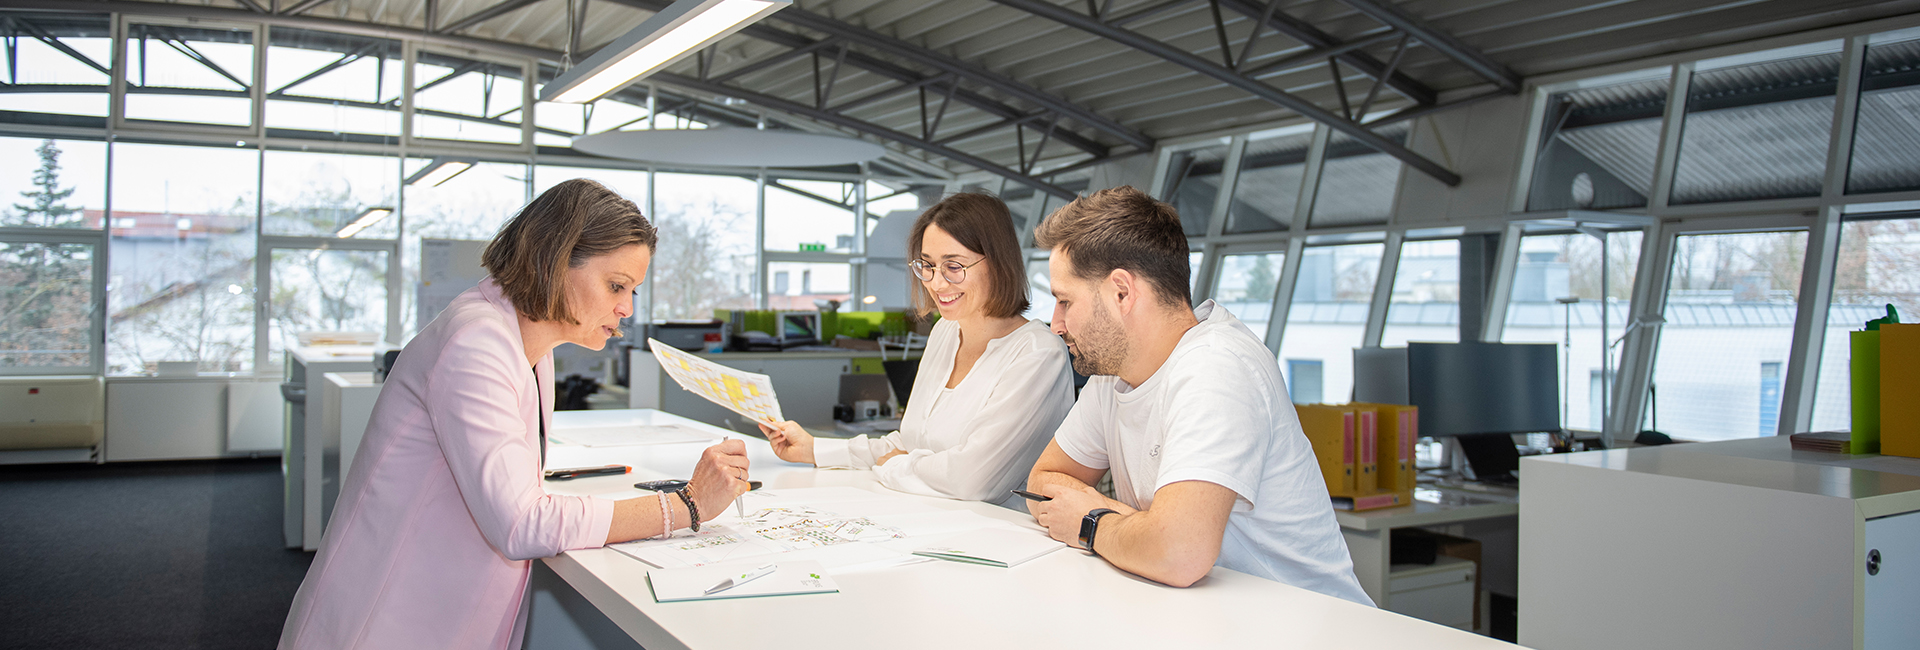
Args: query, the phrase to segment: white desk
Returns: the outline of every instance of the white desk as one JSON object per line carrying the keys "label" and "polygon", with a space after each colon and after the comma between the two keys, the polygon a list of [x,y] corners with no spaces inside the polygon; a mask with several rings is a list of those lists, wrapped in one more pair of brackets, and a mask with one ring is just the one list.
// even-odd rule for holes
{"label": "white desk", "polygon": [[[1354,563],[1356,575],[1365,591],[1382,608],[1390,607],[1389,583],[1392,529],[1435,526],[1506,517],[1516,517],[1520,511],[1517,491],[1496,488],[1485,491],[1423,485],[1414,503],[1407,506],[1358,512],[1336,511],[1336,516]],[[1482,576],[1487,571],[1483,553]]]}
{"label": "white desk", "polygon": [[[571,551],[538,564],[526,648],[643,646],[649,650],[681,648],[947,648],[1040,647],[1135,648],[1274,646],[1327,647],[1511,648],[1503,642],[1217,567],[1192,588],[1176,589],[1131,576],[1092,556],[1061,550],[1010,570],[940,561],[836,576],[841,594],[660,604],[654,601],[646,581],[646,565],[612,550]],[[631,483],[648,478],[685,477],[705,445],[687,444],[591,449],[558,445],[549,450],[550,466],[618,462],[635,466],[634,474],[547,484],[551,492],[575,494],[631,493]],[[660,412],[640,411],[658,422],[675,422],[747,440],[753,476],[771,489],[820,486],[847,486],[879,490],[870,472],[819,470],[778,461],[767,444]],[[1031,522],[1028,516],[987,504],[926,498],[935,507],[969,510],[1008,521]],[[556,432],[567,426],[565,413],[556,414]]]}

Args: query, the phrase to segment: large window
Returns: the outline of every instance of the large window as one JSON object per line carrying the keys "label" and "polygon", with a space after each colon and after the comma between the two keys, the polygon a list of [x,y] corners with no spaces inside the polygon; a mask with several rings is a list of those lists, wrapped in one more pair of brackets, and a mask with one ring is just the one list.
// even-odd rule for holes
{"label": "large window", "polygon": [[56,119],[62,123],[92,126],[103,126],[108,109],[112,57],[111,22],[107,15],[61,14],[10,14],[0,24],[0,33],[5,33],[9,60],[4,73],[7,85],[0,86],[0,110],[85,117],[94,119]]}
{"label": "large window", "polygon": [[206,24],[182,25],[129,22],[127,28],[125,119],[134,120],[244,127],[253,125],[254,48],[259,29],[251,27],[223,27]]}
{"label": "large window", "polygon": [[1226,255],[1222,257],[1211,293],[1213,299],[1244,323],[1257,335],[1263,336],[1271,316],[1272,304],[1285,256],[1283,252]]}
{"label": "large window", "polygon": [[286,349],[294,345],[299,333],[314,331],[374,332],[384,337],[387,320],[387,251],[324,249],[273,249],[270,257],[272,285],[269,328],[271,332],[269,358],[277,363]]}
{"label": "large window", "polygon": [[41,369],[56,371],[64,369],[91,369],[92,363],[93,285],[94,245],[74,243],[12,243],[0,241],[0,375],[13,370]]}
{"label": "large window", "polygon": [[1850,331],[1861,330],[1867,320],[1885,316],[1885,305],[1894,305],[1904,322],[1920,321],[1920,218],[1850,221],[1843,226],[1823,354],[1820,363],[1812,430],[1819,431],[1851,429]]}
{"label": "large window", "polygon": [[1162,200],[1172,204],[1180,215],[1184,231],[1189,237],[1206,235],[1210,217],[1220,191],[1228,145],[1213,146],[1176,152],[1172,154],[1166,177],[1163,182]]}
{"label": "large window", "polygon": [[383,142],[400,135],[404,64],[402,42],[394,40],[276,26],[271,30],[266,71],[266,124],[268,128],[301,131],[301,136],[328,139],[357,139],[353,135],[384,136]]}
{"label": "large window", "polygon": [[[1379,152],[1344,134],[1337,133],[1330,136],[1310,219],[1311,226],[1322,227],[1385,223],[1392,213],[1402,167],[1399,160],[1387,154]],[[1405,143],[1409,131],[1405,123],[1398,123],[1377,129],[1379,135],[1397,143]]]}
{"label": "large window", "polygon": [[[1618,347],[1608,347],[1625,329],[1642,233],[1627,231],[1606,233],[1605,271],[1606,283],[1604,306],[1608,327],[1602,330],[1602,247],[1599,239],[1587,234],[1537,235],[1522,238],[1501,342],[1510,343],[1559,343],[1562,357],[1561,391],[1564,426],[1600,431],[1604,416],[1603,391],[1591,385],[1598,378],[1604,381],[1603,367],[1618,369]],[[1603,365],[1603,353],[1613,360]]]}
{"label": "large window", "polygon": [[765,249],[772,251],[792,251],[846,253],[855,252],[855,212],[857,183],[792,179],[769,178],[765,192]]}
{"label": "large window", "polygon": [[1312,133],[1309,131],[1250,141],[1245,148],[1233,197],[1229,207],[1225,232],[1236,234],[1279,231],[1289,229],[1293,224],[1303,180]]}
{"label": "large window", "polygon": [[508,144],[521,144],[524,140],[521,129],[523,118],[525,64],[454,55],[422,50],[416,55],[413,135],[417,138]]}
{"label": "large window", "polygon": [[756,181],[735,177],[662,172],[656,174],[655,207],[661,242],[652,264],[654,318],[708,318],[714,309],[755,309],[754,291],[758,265],[755,237]]}
{"label": "large window", "polygon": [[1548,97],[1542,128],[1546,133],[1536,161],[1528,201],[1528,210],[1603,209],[1644,207],[1648,204],[1661,129],[1670,87],[1670,71],[1663,69],[1655,73],[1639,73],[1592,81]]}
{"label": "large window", "polygon": [[1028,279],[1030,307],[1026,317],[1050,323],[1056,306],[1056,300],[1052,294],[1050,270],[1050,258],[1030,259],[1025,266]]}
{"label": "large window", "polygon": [[1310,362],[1317,362],[1322,394],[1310,401],[1345,402],[1351,396],[1353,381],[1352,351],[1363,342],[1368,311],[1385,246],[1379,242],[1343,245],[1307,247],[1302,255],[1279,357],[1285,367],[1312,367]]}
{"label": "large window", "polygon": [[1920,60],[1920,28],[1871,37],[1866,52],[1851,163],[1848,179],[1848,191],[1859,193],[1920,190],[1920,74],[1916,74]]}
{"label": "large window", "polygon": [[537,197],[561,182],[578,178],[596,181],[636,205],[650,221],[656,219],[648,203],[649,172],[644,171],[544,165],[534,167],[533,195]]}
{"label": "large window", "polygon": [[1806,238],[1804,231],[1681,236],[1677,239],[1653,377],[1652,426],[1675,437],[1694,440],[1717,440],[1775,435],[1780,412],[1781,372],[1790,352]]}
{"label": "large window", "polygon": [[1691,81],[1672,194],[1673,204],[1683,204],[1819,196],[1821,190],[1834,110],[1834,100],[1840,64],[1838,41],[1777,51],[1700,62]]}
{"label": "large window", "polygon": [[0,137],[0,227],[86,228],[99,229],[103,225],[105,201],[106,144],[100,142]]}
{"label": "large window", "polygon": [[200,371],[250,372],[254,356],[255,233],[256,197],[260,152],[254,149],[118,144],[113,149],[112,192],[114,199],[110,234],[108,371],[113,374],[150,374],[161,361],[196,362]]}
{"label": "large window", "polygon": [[263,232],[270,235],[349,237],[364,239],[393,239],[398,233],[398,219],[392,217],[399,199],[400,165],[398,157],[279,151],[269,151],[264,154],[264,213]]}
{"label": "large window", "polygon": [[1459,239],[1404,242],[1401,250],[1381,343],[1384,347],[1399,347],[1411,341],[1434,342],[1457,342],[1459,338],[1459,272],[1460,262]]}

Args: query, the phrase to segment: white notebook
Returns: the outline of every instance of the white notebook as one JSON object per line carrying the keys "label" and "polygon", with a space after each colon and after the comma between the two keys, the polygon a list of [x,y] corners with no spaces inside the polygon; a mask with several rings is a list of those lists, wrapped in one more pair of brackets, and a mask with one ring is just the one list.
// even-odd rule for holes
{"label": "white notebook", "polygon": [[1067,546],[1043,533],[1015,528],[991,527],[960,534],[938,544],[914,550],[914,555],[938,559],[1003,567],[1015,566]]}
{"label": "white notebook", "polygon": [[648,570],[648,579],[657,602],[670,602],[825,593],[838,593],[838,587],[817,561],[787,561],[778,563],[773,573],[716,593],[706,593],[716,585],[760,566],[762,562]]}

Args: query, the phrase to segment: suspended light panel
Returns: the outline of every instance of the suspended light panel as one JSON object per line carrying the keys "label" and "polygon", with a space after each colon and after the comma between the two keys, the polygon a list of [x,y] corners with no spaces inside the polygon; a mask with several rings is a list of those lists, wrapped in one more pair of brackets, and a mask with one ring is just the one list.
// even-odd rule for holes
{"label": "suspended light panel", "polygon": [[626,34],[604,46],[593,55],[559,75],[542,89],[540,101],[565,103],[586,103],[594,101],[683,58],[790,4],[790,0],[678,0]]}

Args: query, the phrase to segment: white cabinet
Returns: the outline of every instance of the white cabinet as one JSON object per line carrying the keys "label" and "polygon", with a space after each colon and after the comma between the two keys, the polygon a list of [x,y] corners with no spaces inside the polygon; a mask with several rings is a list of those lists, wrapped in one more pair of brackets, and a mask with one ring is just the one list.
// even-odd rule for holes
{"label": "white cabinet", "polygon": [[[1793,452],[1785,437],[1523,458],[1520,528],[1518,642],[1544,650],[1660,647],[1711,648],[1920,648],[1913,605],[1920,600],[1920,459]],[[1883,558],[1876,575],[1868,576],[1867,559],[1873,549]]]}

